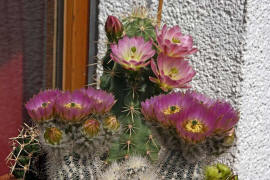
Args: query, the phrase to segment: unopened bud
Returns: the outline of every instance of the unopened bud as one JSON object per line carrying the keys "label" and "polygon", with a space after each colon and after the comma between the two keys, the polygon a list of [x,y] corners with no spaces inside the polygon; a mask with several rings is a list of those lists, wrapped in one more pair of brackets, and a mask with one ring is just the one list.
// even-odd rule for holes
{"label": "unopened bud", "polygon": [[208,180],[212,180],[221,178],[221,176],[217,167],[213,166],[207,166],[205,170],[205,179]]}
{"label": "unopened bud", "polygon": [[230,168],[226,165],[224,164],[218,163],[217,166],[218,169],[223,178],[225,178],[231,175],[231,173],[232,173]]}
{"label": "unopened bud", "polygon": [[105,117],[104,123],[104,127],[111,130],[116,130],[118,129],[120,125],[118,120],[117,120],[116,116],[110,116],[106,118]]}
{"label": "unopened bud", "polygon": [[83,130],[86,135],[91,138],[95,136],[99,133],[100,126],[99,122],[95,119],[89,119],[85,121],[83,125]]}
{"label": "unopened bud", "polygon": [[105,24],[105,29],[107,36],[110,41],[114,41],[118,39],[122,35],[123,31],[123,26],[122,24],[117,17],[113,16],[108,16],[108,17]]}
{"label": "unopened bud", "polygon": [[62,139],[62,134],[61,130],[57,129],[59,128],[54,127],[50,127],[46,129],[44,135],[44,137],[46,141],[47,142],[53,145],[60,144],[60,142]]}

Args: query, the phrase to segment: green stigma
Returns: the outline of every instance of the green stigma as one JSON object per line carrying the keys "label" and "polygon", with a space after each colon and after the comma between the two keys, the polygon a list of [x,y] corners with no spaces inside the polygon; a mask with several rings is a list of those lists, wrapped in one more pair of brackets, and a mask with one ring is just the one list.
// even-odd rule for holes
{"label": "green stigma", "polygon": [[44,102],[43,104],[42,102],[42,107],[45,108],[48,106],[48,103]]}
{"label": "green stigma", "polygon": [[73,102],[71,102],[70,105],[71,107],[75,107],[77,105]]}
{"label": "green stigma", "polygon": [[136,51],[136,47],[134,45],[132,48],[131,46],[131,50],[134,54]]}
{"label": "green stigma", "polygon": [[192,121],[192,126],[195,126],[198,122],[195,120]]}
{"label": "green stigma", "polygon": [[172,106],[171,105],[170,110],[173,112],[177,109],[176,106]]}

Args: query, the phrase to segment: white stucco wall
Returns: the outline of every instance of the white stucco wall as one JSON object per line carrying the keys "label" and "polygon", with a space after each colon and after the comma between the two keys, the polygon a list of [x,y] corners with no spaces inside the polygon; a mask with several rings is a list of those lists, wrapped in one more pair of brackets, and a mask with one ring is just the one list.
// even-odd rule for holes
{"label": "white stucco wall", "polygon": [[[241,111],[241,119],[238,126],[237,133],[238,138],[237,147],[232,148],[231,151],[224,155],[225,161],[233,166],[239,174],[239,178],[244,180],[255,179],[262,180],[270,179],[270,144],[268,139],[270,132],[269,110],[270,100],[270,42],[270,27],[269,23],[270,17],[270,5],[269,0],[193,0],[164,0],[162,19],[163,23],[170,25],[179,25],[182,29],[183,33],[190,34],[194,37],[194,42],[200,51],[191,56],[191,62],[197,73],[196,77],[192,82],[193,89],[203,92],[213,97],[225,98]],[[140,1],[136,0],[101,0],[99,6],[99,34],[98,57],[102,58],[106,50],[106,39],[104,30],[104,26],[107,16],[112,14],[120,17],[129,13],[134,5],[140,3],[145,5],[150,9],[150,13],[155,16],[158,4],[157,0],[145,0]],[[243,22],[246,18],[247,23]]]}
{"label": "white stucco wall", "polygon": [[247,19],[245,39],[245,44],[243,52],[243,61],[244,63],[242,67],[243,71],[242,96],[240,100],[241,104],[240,108],[241,114],[241,121],[239,122],[238,129],[239,140],[238,145],[237,161],[235,165],[238,169],[241,179],[256,180],[270,180],[270,115],[270,110],[270,4],[269,0],[247,0]]}

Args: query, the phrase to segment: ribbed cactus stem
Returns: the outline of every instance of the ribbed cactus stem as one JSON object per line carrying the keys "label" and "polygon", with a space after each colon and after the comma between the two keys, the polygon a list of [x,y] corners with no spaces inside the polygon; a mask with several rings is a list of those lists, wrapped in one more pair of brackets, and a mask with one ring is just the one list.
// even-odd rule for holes
{"label": "ribbed cactus stem", "polygon": [[38,171],[35,165],[35,160],[36,162],[40,153],[40,145],[38,139],[38,137],[39,133],[35,127],[31,127],[26,124],[25,124],[23,129],[22,129],[17,137],[11,138],[10,138],[12,145],[12,151],[7,158],[7,162],[10,167],[10,171],[16,178],[29,179],[33,179],[37,178]]}

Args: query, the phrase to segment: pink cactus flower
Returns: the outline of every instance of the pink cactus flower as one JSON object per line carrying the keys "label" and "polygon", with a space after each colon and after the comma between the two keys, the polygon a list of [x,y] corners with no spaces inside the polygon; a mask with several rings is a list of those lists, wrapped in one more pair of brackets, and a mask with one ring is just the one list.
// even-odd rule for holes
{"label": "pink cactus flower", "polygon": [[156,100],[155,104],[154,105],[154,111],[157,118],[159,122],[160,122],[165,126],[175,126],[175,122],[173,120],[172,122],[173,116],[176,116],[181,113],[185,110],[191,108],[194,104],[194,103],[193,99],[189,96],[184,96],[186,95],[180,92],[179,92],[177,93],[173,93],[165,95]]}
{"label": "pink cactus flower", "polygon": [[216,133],[222,134],[232,129],[236,124],[239,120],[239,113],[235,110],[233,108],[230,104],[224,101],[223,102],[219,101],[218,101],[210,107],[210,112],[211,110],[214,114],[216,118]]}
{"label": "pink cactus flower", "polygon": [[78,90],[75,91],[71,93],[70,92],[66,92],[59,96],[58,97],[56,101],[56,111],[63,121],[74,123],[79,122],[85,117],[89,114],[90,114],[93,107],[93,103],[85,94]]}
{"label": "pink cactus flower", "polygon": [[106,91],[100,90],[95,89],[91,87],[86,88],[88,89],[82,89],[81,91],[87,95],[93,103],[93,113],[100,114],[104,114],[109,112],[114,104],[116,103],[116,101],[111,93],[107,93]]}
{"label": "pink cactus flower", "polygon": [[193,48],[193,41],[191,36],[187,35],[183,35],[180,30],[179,26],[175,26],[169,29],[168,30],[167,25],[164,25],[161,31],[158,30],[158,28],[156,28],[156,32],[157,40],[160,51],[168,56],[173,57],[177,57],[177,58],[186,56],[196,52],[198,50],[195,48]]}
{"label": "pink cactus flower", "polygon": [[48,120],[52,118],[54,114],[55,101],[56,99],[61,93],[59,90],[45,90],[36,95],[27,102],[25,106],[27,110],[29,115],[34,121],[38,122],[42,122]]}
{"label": "pink cactus flower", "polygon": [[151,81],[160,85],[161,89],[165,91],[166,92],[174,88],[187,88],[191,87],[186,83],[190,82],[195,75],[196,73],[188,63],[189,62],[182,59],[184,58],[177,58],[179,59],[168,57],[162,53],[158,55],[157,62],[157,67],[154,60],[151,60],[151,66],[152,70],[156,76],[158,78],[150,77],[149,78]]}
{"label": "pink cactus flower", "polygon": [[206,138],[211,136],[214,132],[216,123],[215,118],[211,112],[204,106],[201,104],[197,103],[192,106],[192,107],[185,110],[177,116],[175,116],[173,120],[175,121],[176,125],[176,129],[179,135],[188,142],[193,143],[198,143],[202,141]]}
{"label": "pink cactus flower", "polygon": [[157,120],[156,117],[154,110],[154,106],[157,100],[162,97],[166,95],[161,95],[159,96],[151,97],[151,98],[146,100],[143,102],[141,102],[141,111],[144,116],[146,120],[152,121],[156,121]]}
{"label": "pink cactus flower", "polygon": [[201,104],[202,104],[208,107],[212,106],[212,105],[217,101],[209,97],[208,96],[198,92],[194,91],[187,90],[189,91],[186,92],[186,96],[189,96],[193,98],[193,99]]}
{"label": "pink cactus flower", "polygon": [[150,41],[145,42],[143,38],[141,37],[134,37],[130,38],[126,36],[124,38],[118,41],[118,44],[112,44],[111,47],[112,52],[111,55],[112,60],[120,64],[126,69],[132,70],[134,71],[138,70],[143,67],[147,66],[150,62],[151,61],[147,61],[153,56],[154,56],[155,52],[152,48],[152,42]]}

